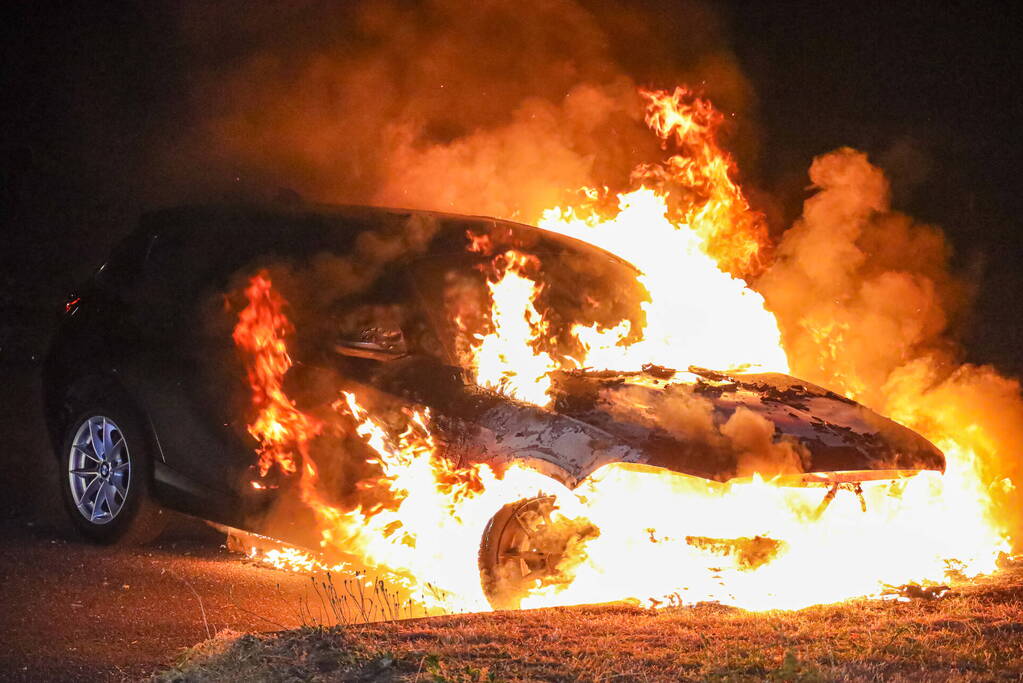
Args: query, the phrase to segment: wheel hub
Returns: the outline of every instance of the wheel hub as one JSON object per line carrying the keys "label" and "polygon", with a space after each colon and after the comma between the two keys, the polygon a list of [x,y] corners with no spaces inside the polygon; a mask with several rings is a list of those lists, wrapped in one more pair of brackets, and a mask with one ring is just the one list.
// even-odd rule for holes
{"label": "wheel hub", "polygon": [[562,573],[562,565],[570,539],[580,540],[600,533],[585,519],[570,519],[559,515],[556,521],[552,521],[552,513],[557,508],[554,496],[542,496],[507,505],[494,517],[484,537],[484,546],[481,552],[481,569],[484,589],[491,604],[498,609],[518,609],[522,599],[533,589],[570,580],[569,576]]}

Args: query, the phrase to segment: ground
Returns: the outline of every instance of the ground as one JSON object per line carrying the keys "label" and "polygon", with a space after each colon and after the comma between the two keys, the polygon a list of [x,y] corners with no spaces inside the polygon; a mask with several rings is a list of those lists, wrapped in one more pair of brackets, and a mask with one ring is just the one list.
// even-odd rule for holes
{"label": "ground", "polygon": [[138,680],[162,669],[162,680],[670,680],[680,678],[848,678],[1023,679],[1023,570],[1017,569],[952,590],[945,598],[904,603],[862,601],[789,613],[756,614],[710,605],[651,612],[633,607],[607,606],[444,617],[362,625],[350,604],[343,628],[321,628],[336,623],[309,576],[256,566],[223,547],[223,536],[194,520],[179,519],[175,530],[152,547],[116,549],[85,544],[74,537],[59,505],[55,465],[39,420],[37,375],[32,364],[0,364],[4,390],[0,394],[0,427],[5,437],[0,459],[5,484],[0,501],[0,617],[0,680]]}
{"label": "ground", "polygon": [[652,681],[706,679],[751,680],[1019,680],[1023,675],[1023,571],[1015,570],[959,588],[941,599],[918,599],[906,603],[863,600],[796,611],[758,614],[711,604],[657,611],[623,606],[585,607],[453,616],[328,629],[308,628],[259,636],[221,636],[192,651],[179,666],[158,676],[159,681],[327,680],[520,681]]}

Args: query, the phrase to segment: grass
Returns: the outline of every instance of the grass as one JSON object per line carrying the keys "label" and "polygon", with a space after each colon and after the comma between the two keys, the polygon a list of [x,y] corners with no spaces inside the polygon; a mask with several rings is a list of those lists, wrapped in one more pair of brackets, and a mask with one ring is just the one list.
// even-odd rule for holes
{"label": "grass", "polygon": [[178,666],[156,676],[155,681],[421,681],[425,682],[751,680],[803,681],[854,680],[1020,680],[1023,676],[1023,569],[1015,568],[955,589],[943,597],[902,602],[861,600],[791,612],[753,613],[712,604],[653,611],[629,606],[597,606],[437,617],[332,627],[312,627],[266,635],[222,635],[187,652]]}

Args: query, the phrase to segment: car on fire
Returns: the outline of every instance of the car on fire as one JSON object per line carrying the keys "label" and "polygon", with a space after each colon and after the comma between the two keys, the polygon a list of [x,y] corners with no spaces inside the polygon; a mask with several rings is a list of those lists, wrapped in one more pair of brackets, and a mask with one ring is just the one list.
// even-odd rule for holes
{"label": "car on fire", "polygon": [[[630,371],[563,370],[552,373],[551,401],[543,407],[476,384],[465,364],[465,347],[481,324],[492,263],[510,248],[533,258],[551,331],[552,355],[571,356],[574,342],[568,330],[575,323],[610,325],[627,318],[641,328],[643,291],[630,264],[589,244],[537,228],[488,218],[363,207],[241,204],[176,207],[151,213],[113,249],[109,259],[70,299],[44,364],[44,415],[60,467],[60,487],[69,515],[83,536],[101,543],[146,542],[160,532],[168,509],[259,532],[261,516],[288,487],[285,481],[253,487],[256,444],[246,428],[252,409],[244,371],[232,338],[231,296],[255,269],[270,268],[289,293],[296,330],[295,363],[285,380],[291,398],[304,409],[331,401],[340,386],[356,387],[382,404],[429,408],[445,455],[458,465],[522,463],[571,488],[608,463],[629,463],[724,483],[759,472],[784,484],[856,489],[862,481],[896,479],[924,470],[944,471],[944,455],[923,437],[845,397],[788,375],[647,366]],[[506,506],[493,517],[480,542],[480,571],[484,588],[495,607],[513,606],[508,585],[551,570],[557,553],[533,547],[526,519],[543,520],[553,502],[543,496]],[[789,459],[784,462],[750,462],[721,435],[720,428],[739,413],[768,425]],[[694,408],[710,418],[699,430],[675,415]]]}

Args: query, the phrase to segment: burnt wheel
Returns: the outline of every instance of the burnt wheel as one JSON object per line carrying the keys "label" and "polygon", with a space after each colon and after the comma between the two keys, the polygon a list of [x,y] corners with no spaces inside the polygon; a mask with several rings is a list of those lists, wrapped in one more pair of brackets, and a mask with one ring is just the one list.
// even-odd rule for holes
{"label": "burnt wheel", "polygon": [[522,599],[528,591],[554,575],[565,550],[567,542],[564,534],[557,533],[550,516],[556,506],[554,497],[547,496],[523,500],[506,505],[490,520],[484,532],[479,555],[479,565],[483,589],[491,605],[496,609],[518,609]]}
{"label": "burnt wheel", "polygon": [[75,528],[85,537],[99,543],[141,544],[151,541],[164,529],[166,519],[162,509],[149,497],[152,469],[145,436],[131,412],[111,403],[82,413],[69,423],[61,452],[60,482],[65,506]]}

